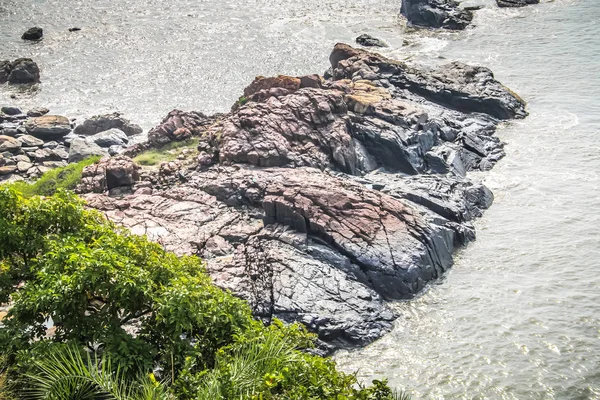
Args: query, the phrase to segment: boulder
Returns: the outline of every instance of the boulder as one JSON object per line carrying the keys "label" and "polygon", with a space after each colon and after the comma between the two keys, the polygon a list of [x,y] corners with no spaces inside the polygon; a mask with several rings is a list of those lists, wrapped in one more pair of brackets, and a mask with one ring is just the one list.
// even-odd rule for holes
{"label": "boulder", "polygon": [[2,83],[6,83],[10,74],[11,68],[11,62],[8,60],[0,60],[0,84]]}
{"label": "boulder", "polygon": [[386,43],[379,39],[367,34],[362,34],[356,38],[356,43],[357,43],[362,46],[369,47],[388,47]]}
{"label": "boulder", "polygon": [[40,117],[49,113],[49,109],[42,107],[36,107],[38,108],[34,108],[28,111],[27,114],[30,117]]}
{"label": "boulder", "polygon": [[533,4],[539,4],[541,0],[496,0],[498,6],[501,7],[522,7]]}
{"label": "boulder", "polygon": [[176,141],[183,140],[192,136],[198,136],[209,126],[216,120],[216,117],[208,117],[200,112],[186,112],[179,110],[173,110],[164,118],[160,125],[152,129],[148,133],[148,141],[151,145],[158,146],[163,145],[172,141]]}
{"label": "boulder", "polygon": [[24,40],[36,41],[42,39],[43,35],[43,29],[38,27],[31,27],[33,28],[29,28],[26,32],[25,31],[21,37]]}
{"label": "boulder", "polygon": [[33,136],[29,135],[23,135],[17,138],[17,140],[21,143],[23,147],[40,147],[44,145],[44,141]]}
{"label": "boulder", "polygon": [[18,140],[12,137],[4,135],[0,135],[0,152],[9,152],[13,153],[18,151],[21,147],[21,142]]}
{"label": "boulder", "polygon": [[2,176],[9,175],[13,173],[17,170],[17,166],[15,165],[6,165],[0,167],[0,176]]}
{"label": "boulder", "polygon": [[34,83],[39,82],[40,78],[40,71],[38,65],[32,60],[28,58],[21,58],[12,62],[10,68],[10,73],[8,76],[8,82],[15,84]]}
{"label": "boulder", "polygon": [[17,163],[17,170],[22,173],[26,173],[29,169],[33,167],[33,164],[29,162],[21,161]]}
{"label": "boulder", "polygon": [[11,115],[10,116],[22,114],[22,112],[19,108],[15,107],[5,106],[0,109],[1,112],[7,115]]}
{"label": "boulder", "polygon": [[82,179],[77,191],[83,193],[103,193],[114,189],[126,187],[130,188],[140,179],[138,171],[141,168],[129,158],[124,156],[118,156],[109,158],[102,160],[96,164],[85,167],[82,173]]}
{"label": "boulder", "polygon": [[129,140],[127,135],[119,129],[114,128],[112,129],[98,133],[87,138],[88,141],[93,142],[102,147],[108,148],[112,146],[123,146],[127,144]]}
{"label": "boulder", "polygon": [[83,139],[77,138],[70,143],[70,147],[68,157],[68,162],[71,163],[78,162],[92,156],[100,156],[104,157],[109,155],[107,151],[96,144],[92,142],[89,142]]}
{"label": "boulder", "polygon": [[143,132],[142,128],[137,125],[133,124],[128,120],[124,118],[118,113],[108,114],[95,116],[84,121],[82,124],[75,127],[74,133],[78,135],[89,136],[115,128],[120,130],[128,136],[132,136],[140,134]]}
{"label": "boulder", "polygon": [[464,29],[471,23],[473,16],[472,11],[459,8],[459,3],[454,0],[402,0],[400,13],[404,15],[411,24],[418,26],[436,28],[443,28],[453,30],[460,30]]}
{"label": "boulder", "polygon": [[71,128],[70,121],[65,116],[49,115],[42,115],[44,116],[29,119],[24,125],[28,134],[44,140],[60,138],[71,132]]}

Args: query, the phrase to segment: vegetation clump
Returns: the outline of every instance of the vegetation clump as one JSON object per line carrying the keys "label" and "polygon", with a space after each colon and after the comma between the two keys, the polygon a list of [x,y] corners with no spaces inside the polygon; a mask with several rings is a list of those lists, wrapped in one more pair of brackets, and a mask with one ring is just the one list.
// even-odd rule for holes
{"label": "vegetation clump", "polygon": [[397,398],[383,381],[366,388],[357,386],[356,377],[337,371],[333,361],[310,353],[316,338],[299,325],[286,325],[276,320],[268,327],[254,319],[248,304],[212,284],[201,260],[194,256],[178,257],[142,236],[136,236],[108,221],[98,212],[85,209],[82,200],[61,189],[50,197],[25,197],[10,187],[0,187],[0,304],[10,303],[8,314],[0,323],[0,352],[8,367],[0,377],[10,385],[16,398],[51,399],[199,399],[330,399],[381,400]]}
{"label": "vegetation clump", "polygon": [[135,157],[134,160],[137,164],[144,166],[154,166],[164,162],[172,161],[176,159],[183,149],[194,149],[198,146],[199,140],[198,138],[191,138],[181,141],[172,141],[165,145],[158,148],[153,148],[143,152]]}
{"label": "vegetation clump", "polygon": [[73,163],[66,166],[50,170],[43,174],[38,180],[33,183],[28,183],[24,181],[11,182],[10,186],[21,193],[24,197],[29,197],[37,195],[44,196],[50,196],[59,190],[73,190],[81,180],[83,169],[87,166],[94,164],[100,160],[101,156],[94,156],[85,159],[77,163]]}

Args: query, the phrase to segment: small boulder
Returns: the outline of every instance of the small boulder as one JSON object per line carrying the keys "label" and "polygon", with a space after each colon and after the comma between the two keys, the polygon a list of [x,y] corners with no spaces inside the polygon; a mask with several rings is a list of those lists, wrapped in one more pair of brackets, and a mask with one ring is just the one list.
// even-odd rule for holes
{"label": "small boulder", "polygon": [[386,43],[379,39],[367,34],[363,34],[356,38],[356,43],[363,46],[368,47],[388,47]]}
{"label": "small boulder", "polygon": [[32,59],[26,58],[21,58],[16,60],[11,63],[11,67],[10,73],[8,76],[8,82],[15,84],[34,83],[39,82],[40,78],[40,71],[38,66]]}
{"label": "small boulder", "polygon": [[69,163],[78,162],[83,160],[91,156],[109,156],[107,151],[96,144],[92,142],[91,143],[83,139],[78,138],[71,141],[70,148],[68,158]]}
{"label": "small boulder", "polygon": [[42,39],[43,35],[43,29],[38,27],[33,27],[29,29],[20,37],[24,40],[36,41]]}
{"label": "small boulder", "polygon": [[69,120],[65,116],[49,115],[44,115],[44,116],[33,118],[29,120],[25,123],[25,128],[30,135],[43,139],[59,138],[64,136],[71,131],[71,126]]}
{"label": "small boulder", "polygon": [[5,106],[7,107],[2,107],[0,110],[3,113],[10,116],[22,114],[22,112],[19,108],[15,107]]}
{"label": "small boulder", "polygon": [[33,167],[33,164],[29,162],[21,161],[17,163],[17,170],[22,173],[26,173],[29,169]]}
{"label": "small boulder", "polygon": [[9,152],[13,153],[17,151],[21,148],[21,142],[18,140],[9,136],[4,135],[0,135],[0,152]]}
{"label": "small boulder", "polygon": [[17,170],[17,166],[15,165],[7,165],[0,167],[0,176],[8,175],[13,173]]}
{"label": "small boulder", "polygon": [[74,129],[75,134],[89,136],[115,128],[119,129],[128,136],[132,136],[140,134],[143,132],[142,128],[139,126],[122,117],[119,113],[108,114],[95,116],[88,119]]}
{"label": "small boulder", "polygon": [[24,147],[39,147],[44,145],[44,141],[33,136],[29,135],[24,135],[17,138],[17,139],[21,144]]}
{"label": "small boulder", "polygon": [[108,148],[112,146],[123,146],[127,144],[129,140],[127,136],[124,132],[117,128],[113,128],[103,132],[98,133],[88,138],[87,140],[93,142],[102,147]]}
{"label": "small boulder", "polygon": [[81,28],[75,27],[71,28],[69,28],[68,31],[70,32],[74,32],[81,31]]}
{"label": "small boulder", "polygon": [[38,108],[34,108],[28,111],[27,114],[30,117],[40,117],[47,114],[49,111],[49,109],[42,107],[36,107]]}

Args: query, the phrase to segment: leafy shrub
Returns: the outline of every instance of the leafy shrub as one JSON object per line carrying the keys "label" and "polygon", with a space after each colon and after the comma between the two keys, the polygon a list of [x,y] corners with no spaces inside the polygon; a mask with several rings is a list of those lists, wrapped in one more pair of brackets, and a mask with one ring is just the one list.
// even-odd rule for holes
{"label": "leafy shrub", "polygon": [[[392,393],[384,382],[370,388],[356,388],[356,377],[336,371],[333,361],[306,352],[314,345],[315,337],[299,325],[286,326],[277,320],[268,327],[253,319],[250,308],[245,302],[214,286],[198,257],[179,257],[165,251],[158,245],[114,225],[97,212],[85,209],[82,200],[62,190],[45,199],[38,197],[26,198],[9,188],[0,188],[0,303],[11,302],[11,307],[0,328],[0,349],[8,358],[11,374],[44,384],[47,393],[60,381],[72,382],[59,387],[70,396],[49,398],[73,398],[84,384],[102,391],[99,379],[114,385],[142,387],[139,377],[152,372],[160,379],[170,382],[165,389],[178,399],[354,399],[358,400],[391,399]],[[81,350],[100,355],[100,359],[83,360]],[[58,376],[71,376],[74,380],[63,379]]]}
{"label": "leafy shrub", "polygon": [[30,197],[35,195],[50,196],[54,194],[57,190],[65,189],[66,190],[73,190],[81,180],[82,172],[85,167],[93,164],[100,160],[101,156],[93,156],[76,163],[67,165],[67,166],[51,170],[45,173],[34,183],[29,183],[22,181],[18,181],[10,184],[10,186],[21,193],[26,197]]}

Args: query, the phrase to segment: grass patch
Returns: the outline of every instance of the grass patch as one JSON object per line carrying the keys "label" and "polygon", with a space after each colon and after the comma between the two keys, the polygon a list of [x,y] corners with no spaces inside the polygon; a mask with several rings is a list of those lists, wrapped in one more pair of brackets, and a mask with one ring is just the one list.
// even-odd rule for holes
{"label": "grass patch", "polygon": [[67,166],[51,170],[43,174],[37,181],[30,183],[23,181],[14,182],[6,185],[20,192],[27,198],[37,195],[44,196],[51,196],[59,189],[73,190],[81,180],[82,172],[84,168],[97,162],[102,158],[99,156],[94,156],[76,163],[67,165]]}
{"label": "grass patch", "polygon": [[187,148],[196,148],[200,140],[197,138],[192,138],[182,141],[171,142],[163,146],[143,152],[134,158],[134,162],[143,166],[154,166],[164,162],[172,161],[176,159],[182,149]]}

